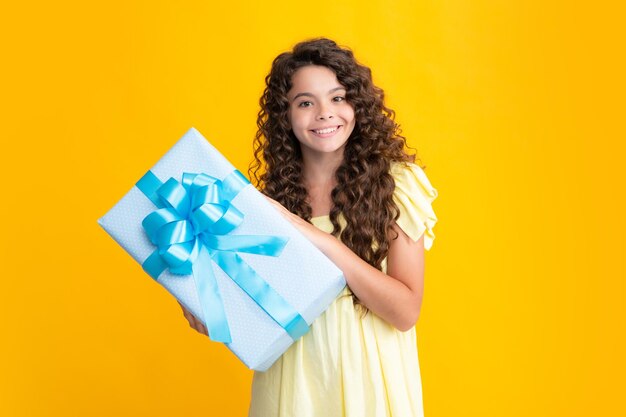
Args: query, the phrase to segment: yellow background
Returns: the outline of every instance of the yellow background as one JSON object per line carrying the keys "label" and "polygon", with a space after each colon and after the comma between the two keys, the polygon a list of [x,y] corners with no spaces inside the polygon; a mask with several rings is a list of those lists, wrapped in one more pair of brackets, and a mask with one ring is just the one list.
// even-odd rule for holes
{"label": "yellow background", "polygon": [[96,223],[190,126],[196,127],[241,170],[247,169],[263,80],[274,56],[306,38],[324,35],[352,48],[361,61],[371,67],[410,143],[418,150],[430,179],[441,195],[433,205],[439,218],[433,250],[427,254],[426,294],[417,330],[426,416],[624,416],[625,337],[624,114],[623,14],[607,2],[525,1],[352,1],[340,2],[293,2],[255,3],[195,1],[26,2],[4,5],[0,18],[1,55],[0,170],[2,184],[0,256],[2,263],[0,370],[0,416],[245,416],[252,373],[224,347],[190,330],[177,303],[136,264]]}

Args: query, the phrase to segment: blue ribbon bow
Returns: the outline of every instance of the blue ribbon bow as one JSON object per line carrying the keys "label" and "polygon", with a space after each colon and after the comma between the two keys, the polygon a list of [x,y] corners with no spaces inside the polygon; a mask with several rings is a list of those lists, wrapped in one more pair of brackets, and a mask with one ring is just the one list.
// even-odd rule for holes
{"label": "blue ribbon bow", "polygon": [[288,239],[284,237],[251,235],[228,235],[243,222],[244,215],[229,202],[250,183],[239,171],[235,170],[221,181],[206,174],[183,173],[182,184],[173,178],[163,183],[150,170],[136,183],[137,187],[159,208],[144,218],[142,224],[150,240],[157,248],[142,264],[143,269],[156,280],[164,270],[168,269],[173,275],[193,275],[207,329],[212,340],[228,343],[232,341],[224,307],[213,271],[211,261],[215,263],[295,340],[307,332],[309,328],[303,317],[239,256],[237,252],[251,253],[268,256],[279,256]]}

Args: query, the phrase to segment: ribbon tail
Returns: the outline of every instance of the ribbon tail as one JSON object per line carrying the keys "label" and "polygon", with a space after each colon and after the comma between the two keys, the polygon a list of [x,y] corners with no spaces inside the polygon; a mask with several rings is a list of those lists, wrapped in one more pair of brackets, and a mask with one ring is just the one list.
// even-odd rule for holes
{"label": "ribbon tail", "polygon": [[201,233],[201,239],[209,248],[221,251],[241,252],[267,256],[279,256],[289,240],[287,237],[254,235],[217,235],[206,233]]}
{"label": "ribbon tail", "polygon": [[216,251],[212,256],[214,260],[233,280],[239,287],[243,290],[275,321],[287,332],[294,341],[308,332],[309,327],[304,318],[251,267],[236,253],[230,252]]}
{"label": "ribbon tail", "polygon": [[210,338],[215,341],[231,344],[232,340],[223,303],[212,268],[211,256],[205,246],[200,244],[200,251],[196,262],[193,263],[193,274],[202,310],[203,316]]}

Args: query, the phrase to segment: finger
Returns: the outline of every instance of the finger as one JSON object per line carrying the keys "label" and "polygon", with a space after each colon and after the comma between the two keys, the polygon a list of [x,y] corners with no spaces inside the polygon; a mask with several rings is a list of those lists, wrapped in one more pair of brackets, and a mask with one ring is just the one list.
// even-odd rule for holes
{"label": "finger", "polygon": [[195,315],[188,310],[181,304],[181,306],[183,309],[183,313],[189,324],[194,330],[200,331],[201,327],[200,327],[202,324],[200,320],[195,317]]}
{"label": "finger", "polygon": [[208,336],[208,331],[205,325],[201,323],[199,323],[200,329],[198,331],[203,334],[207,336]]}
{"label": "finger", "polygon": [[198,318],[192,315],[193,319],[193,328],[197,331],[201,333],[209,335],[206,328],[202,321]]}
{"label": "finger", "polygon": [[193,319],[193,314],[188,310],[179,302],[180,305],[183,311],[184,316],[187,320],[191,322]]}
{"label": "finger", "polygon": [[285,207],[283,205],[276,201],[266,196],[266,199],[274,206],[281,211],[287,211]]}
{"label": "finger", "polygon": [[269,198],[267,198],[270,203],[270,204],[279,209],[282,209],[282,205],[281,205],[277,202],[276,201]]}
{"label": "finger", "polygon": [[195,324],[194,329],[200,333],[205,335],[208,336],[208,331],[206,327],[202,322],[202,321],[197,318],[195,318]]}
{"label": "finger", "polygon": [[272,203],[277,210],[283,217],[288,219],[292,217],[298,217],[292,213],[279,203],[277,202],[272,202]]}
{"label": "finger", "polygon": [[183,311],[184,312],[188,312],[187,308],[179,301],[177,300],[178,303]]}
{"label": "finger", "polygon": [[200,322],[192,313],[190,316],[190,324],[193,329],[198,330]]}
{"label": "finger", "polygon": [[189,310],[185,308],[183,304],[179,302],[179,304],[183,310],[183,314],[189,323],[190,327],[199,332],[203,334],[208,336],[208,331],[206,327],[202,322],[202,321],[195,317]]}

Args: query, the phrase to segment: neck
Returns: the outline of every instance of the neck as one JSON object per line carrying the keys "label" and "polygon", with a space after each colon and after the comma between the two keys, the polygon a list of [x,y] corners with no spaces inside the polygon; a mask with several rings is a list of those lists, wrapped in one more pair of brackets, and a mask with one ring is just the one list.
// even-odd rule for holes
{"label": "neck", "polygon": [[340,165],[343,159],[343,152],[339,153],[326,154],[312,153],[303,151],[302,155],[304,164],[303,169],[304,181],[310,186],[321,186],[334,184],[336,170]]}

